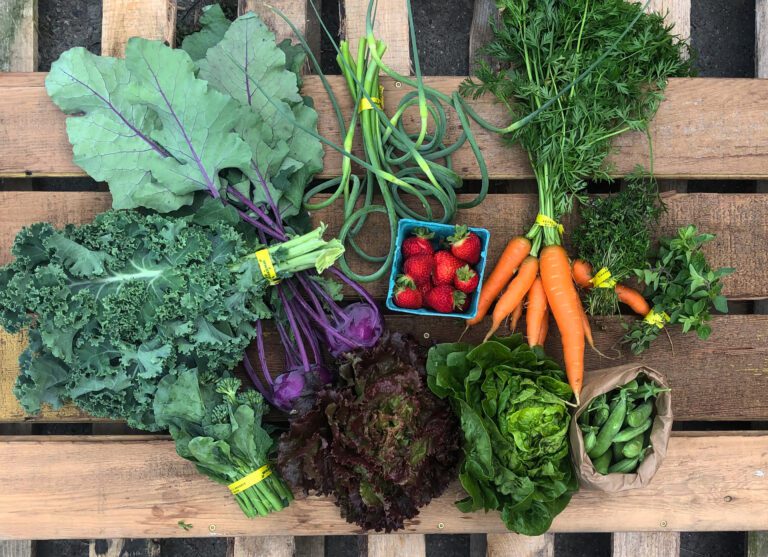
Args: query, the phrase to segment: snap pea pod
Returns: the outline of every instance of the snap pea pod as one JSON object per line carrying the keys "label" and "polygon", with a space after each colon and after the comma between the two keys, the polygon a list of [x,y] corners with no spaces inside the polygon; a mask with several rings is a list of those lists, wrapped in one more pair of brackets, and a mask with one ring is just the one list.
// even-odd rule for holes
{"label": "snap pea pod", "polygon": [[595,412],[592,418],[592,424],[597,427],[604,425],[608,418],[610,414],[610,409],[607,403],[604,402]]}
{"label": "snap pea pod", "polygon": [[627,404],[626,395],[623,390],[619,395],[619,399],[615,407],[607,420],[598,433],[595,445],[591,452],[587,452],[590,457],[601,455],[609,449],[611,444],[623,425],[626,415],[626,410]]}
{"label": "snap pea pod", "polygon": [[637,379],[633,379],[633,380],[629,382],[620,388],[624,391],[630,392],[637,391],[639,387],[639,385]]}
{"label": "snap pea pod", "polygon": [[619,442],[626,442],[643,433],[650,428],[652,424],[652,420],[649,418],[641,426],[635,427],[631,427],[623,430],[616,435],[613,440],[614,443]]}
{"label": "snap pea pod", "polygon": [[640,434],[623,445],[622,452],[623,457],[628,458],[639,458],[640,454],[642,450],[643,446],[644,435]]}
{"label": "snap pea pod", "polygon": [[604,453],[604,454],[593,460],[593,465],[596,471],[603,475],[607,475],[608,471],[611,461],[611,451],[609,450]]}
{"label": "snap pea pod", "polygon": [[619,460],[624,457],[622,453],[625,443],[621,442],[614,442],[612,445],[612,452],[614,460]]}
{"label": "snap pea pod", "polygon": [[637,467],[639,460],[637,457],[632,458],[626,458],[609,466],[608,473],[630,473],[635,471]]}
{"label": "snap pea pod", "polygon": [[627,424],[631,427],[638,427],[644,423],[651,415],[653,410],[654,404],[652,401],[648,401],[641,404],[627,414]]}
{"label": "snap pea pod", "polygon": [[594,429],[590,429],[584,436],[584,441],[585,451],[588,453],[593,449],[596,442],[597,436]]}

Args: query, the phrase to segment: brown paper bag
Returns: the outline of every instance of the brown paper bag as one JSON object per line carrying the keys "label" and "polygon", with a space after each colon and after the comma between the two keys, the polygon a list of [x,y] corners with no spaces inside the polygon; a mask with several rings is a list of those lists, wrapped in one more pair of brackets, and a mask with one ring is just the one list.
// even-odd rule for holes
{"label": "brown paper bag", "polygon": [[595,397],[608,392],[631,381],[639,375],[644,375],[653,380],[658,386],[668,387],[666,380],[659,372],[640,364],[630,364],[586,373],[584,388],[581,393],[581,404],[576,410],[570,425],[569,433],[573,463],[581,485],[583,488],[609,492],[615,492],[639,488],[648,485],[660,466],[666,453],[673,422],[670,391],[661,393],[656,397],[656,415],[651,430],[650,441],[652,446],[635,474],[613,474],[603,475],[597,472],[584,448],[584,442],[581,430],[577,422],[579,416],[584,412]]}

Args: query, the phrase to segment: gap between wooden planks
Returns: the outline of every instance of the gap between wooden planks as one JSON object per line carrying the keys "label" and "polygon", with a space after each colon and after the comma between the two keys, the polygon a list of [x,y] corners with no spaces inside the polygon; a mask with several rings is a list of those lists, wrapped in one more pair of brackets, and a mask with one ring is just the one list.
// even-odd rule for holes
{"label": "gap between wooden planks", "polygon": [[[331,499],[315,497],[295,501],[287,510],[262,518],[247,520],[226,489],[199,474],[192,464],[178,457],[171,441],[133,438],[10,437],[0,441],[0,539],[32,539],[182,537],[222,537],[248,535],[308,535],[360,533],[356,526],[345,523]],[[553,532],[589,532],[666,530],[673,531],[718,531],[755,529],[768,524],[768,436],[764,434],[709,434],[696,436],[673,436],[664,464],[650,485],[643,489],[619,493],[579,492],[553,525]],[[443,496],[431,502],[406,528],[405,533],[506,533],[496,512],[461,514],[452,503],[463,494],[456,483]],[[179,519],[193,526],[188,532],[178,528]]]}
{"label": "gap between wooden planks", "polygon": [[[694,223],[701,231],[716,234],[716,239],[704,248],[712,267],[734,267],[738,272],[724,279],[724,292],[730,299],[755,299],[768,298],[768,250],[768,195],[764,194],[672,194],[665,196],[668,211],[661,218],[658,235],[668,236],[676,233],[678,227]],[[0,265],[9,261],[13,239],[22,226],[45,220],[59,226],[90,221],[96,214],[109,208],[110,198],[106,193],[81,192],[0,192]],[[536,196],[525,194],[491,194],[485,202],[476,208],[457,212],[456,222],[487,228],[491,233],[488,264],[492,266],[510,238],[526,232],[533,221],[538,206]],[[358,239],[369,253],[382,254],[388,249],[388,237],[379,233],[378,225],[387,226],[374,215]],[[336,234],[342,225],[342,217],[338,204],[312,215],[314,223],[324,222],[329,225],[328,238]],[[381,299],[386,295],[387,281],[381,280],[366,286],[371,293]],[[567,240],[575,225],[575,221],[565,220]],[[364,270],[371,268],[353,261],[353,269]]]}
{"label": "gap between wooden planks", "polygon": [[[626,363],[642,363],[666,374],[673,389],[673,407],[676,421],[741,420],[768,420],[768,338],[768,315],[736,315],[715,317],[712,323],[713,333],[707,342],[700,341],[693,335],[681,335],[678,329],[671,331],[672,349],[665,335],[661,337],[640,357],[631,356],[623,347],[624,357],[618,360],[606,360],[591,350],[586,351],[586,369],[594,370]],[[0,421],[13,422],[25,420],[25,415],[11,392],[18,373],[18,356],[25,346],[19,337],[0,333]],[[419,318],[401,315],[386,317],[387,327],[412,334],[426,345],[433,342],[454,342],[463,331],[463,322],[438,318]],[[600,318],[593,321],[593,331],[597,347],[612,356],[624,332],[621,322],[615,318]],[[47,408],[41,415],[30,418],[41,421],[95,421],[69,404],[57,412]],[[268,330],[265,339],[269,367],[275,372],[283,371],[282,348],[277,334]],[[546,345],[548,353],[559,360],[561,351],[559,336],[555,330]],[[484,327],[477,327],[465,337],[468,342],[480,342],[485,332]]]}
{"label": "gap between wooden planks", "polygon": [[[728,79],[675,79],[670,81],[667,96],[651,126],[655,156],[654,169],[658,178],[724,178],[735,179],[768,178],[768,127],[761,125],[768,110],[768,82],[762,80]],[[51,176],[80,176],[84,174],[72,161],[72,152],[65,133],[64,116],[50,101],[43,86],[45,74],[0,74],[0,177]],[[491,176],[497,179],[530,178],[533,174],[522,150],[503,145],[500,137],[474,125],[473,129],[490,168]],[[618,153],[609,160],[616,166],[615,174],[620,176],[632,171],[637,164],[648,164],[647,140],[644,134],[632,133],[617,137],[615,141]],[[319,132],[330,140],[340,144],[336,121],[325,92],[317,77],[307,75],[303,92],[313,97],[320,117]],[[470,149],[466,146],[454,155],[454,167],[463,178],[478,178],[479,173]],[[477,111],[492,122],[503,123],[507,119],[502,109],[487,97],[473,103]],[[397,88],[392,79],[383,79],[387,111],[391,113],[407,87]],[[446,93],[455,91],[463,77],[429,77],[427,83]],[[339,176],[342,156],[327,148],[323,176]],[[328,76],[346,114],[350,112],[351,105],[341,76]],[[450,137],[458,133],[456,117],[449,117]],[[413,124],[415,113],[410,110],[406,119]]]}

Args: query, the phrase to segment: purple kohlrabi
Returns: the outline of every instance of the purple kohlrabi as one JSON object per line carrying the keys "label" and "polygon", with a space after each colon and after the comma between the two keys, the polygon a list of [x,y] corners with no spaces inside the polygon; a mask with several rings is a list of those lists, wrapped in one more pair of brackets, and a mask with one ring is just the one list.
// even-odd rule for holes
{"label": "purple kohlrabi", "polygon": [[349,305],[341,309],[342,317],[336,329],[344,338],[333,335],[327,335],[329,351],[334,357],[338,357],[347,352],[361,348],[370,348],[377,343],[383,332],[383,325],[381,316],[376,307],[364,302],[357,302]]}

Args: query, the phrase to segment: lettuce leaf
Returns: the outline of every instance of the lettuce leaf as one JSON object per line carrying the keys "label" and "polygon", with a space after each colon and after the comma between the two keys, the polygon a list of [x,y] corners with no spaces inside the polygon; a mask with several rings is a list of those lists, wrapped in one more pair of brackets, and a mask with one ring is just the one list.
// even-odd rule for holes
{"label": "lettuce leaf", "polygon": [[477,347],[463,343],[441,344],[430,349],[427,366],[429,388],[439,397],[448,399],[459,416],[464,436],[464,457],[459,478],[468,496],[456,504],[462,512],[499,510],[507,528],[523,535],[540,535],[548,530],[555,516],[563,510],[578,487],[569,456],[568,431],[570,420],[567,403],[573,395],[562,370],[538,348],[530,349],[520,334],[504,338],[495,338]]}

